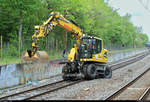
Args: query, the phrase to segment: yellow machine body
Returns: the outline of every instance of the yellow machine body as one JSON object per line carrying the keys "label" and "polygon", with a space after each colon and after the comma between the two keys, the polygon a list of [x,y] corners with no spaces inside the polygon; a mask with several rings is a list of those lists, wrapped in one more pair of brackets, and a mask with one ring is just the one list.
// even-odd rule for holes
{"label": "yellow machine body", "polygon": [[[80,59],[81,62],[88,61],[86,62],[90,61],[88,62],[94,62],[107,63],[108,62],[108,52],[105,48],[104,50],[101,50],[103,51],[97,54],[93,54],[92,57],[93,58],[90,58],[86,59],[88,58]],[[104,57],[104,53],[107,53],[106,56],[107,57]]]}
{"label": "yellow machine body", "polygon": [[[73,62],[75,60],[85,61],[100,62],[107,62],[108,60],[108,51],[105,49],[103,49],[103,43],[102,39],[94,37],[96,38],[93,39],[97,39],[102,41],[101,48],[102,46],[102,48],[101,52],[92,55],[92,58],[83,58],[77,57],[79,54],[80,46],[81,42],[80,39],[83,35],[83,33],[80,27],[63,17],[62,15],[57,12],[51,12],[49,19],[41,25],[39,26],[35,26],[35,31],[32,37],[33,40],[32,45],[32,50],[28,51],[27,51],[24,53],[22,58],[26,61],[36,61],[40,59],[41,61],[43,58],[44,62],[47,58],[48,61],[48,54],[44,51],[38,51],[37,48],[38,50],[37,42],[40,38],[44,37],[49,34],[50,31],[54,29],[57,25],[66,30],[72,34],[72,37],[76,38],[77,44],[74,44],[74,49],[73,47],[68,55],[68,60],[69,62]],[[104,57],[104,53],[107,52],[107,57]]]}
{"label": "yellow machine body", "polygon": [[62,64],[67,64],[62,68],[63,78],[64,80],[73,79],[75,78],[72,78],[78,74],[80,75],[83,74],[84,78],[89,79],[93,79],[97,77],[98,76],[102,76],[106,78],[110,78],[112,75],[111,76],[112,71],[111,68],[109,68],[107,64],[108,60],[108,50],[104,49],[103,46],[103,40],[99,38],[95,37],[88,36],[84,36],[82,29],[76,24],[74,22],[70,21],[65,18],[60,14],[57,12],[51,12],[49,16],[48,20],[41,25],[37,26],[35,26],[35,31],[32,37],[32,49],[24,52],[22,57],[24,61],[35,61],[33,62],[42,61],[48,61],[48,54],[44,51],[38,51],[38,47],[37,43],[39,39],[45,37],[57,26],[58,26],[68,31],[72,36],[72,37],[76,39],[76,44],[73,45],[75,46],[71,49],[69,54],[68,55],[68,61],[66,62],[62,62]]}
{"label": "yellow machine body", "polygon": [[[91,58],[80,58],[79,60],[82,62],[93,62],[106,63],[108,62],[108,50],[103,48],[103,40],[99,38],[94,37],[94,39],[100,40],[101,42],[101,51],[95,54],[94,55],[93,53]],[[77,51],[78,50],[76,46],[75,47],[71,49],[69,54],[68,55],[68,60],[69,62],[73,62],[75,57],[75,55]]]}

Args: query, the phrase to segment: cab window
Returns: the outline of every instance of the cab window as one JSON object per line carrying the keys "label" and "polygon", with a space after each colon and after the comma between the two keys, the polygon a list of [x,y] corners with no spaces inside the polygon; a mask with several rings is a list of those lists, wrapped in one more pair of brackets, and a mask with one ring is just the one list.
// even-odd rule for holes
{"label": "cab window", "polygon": [[101,44],[101,40],[97,40],[97,53],[100,53],[101,51],[101,46],[102,48]]}

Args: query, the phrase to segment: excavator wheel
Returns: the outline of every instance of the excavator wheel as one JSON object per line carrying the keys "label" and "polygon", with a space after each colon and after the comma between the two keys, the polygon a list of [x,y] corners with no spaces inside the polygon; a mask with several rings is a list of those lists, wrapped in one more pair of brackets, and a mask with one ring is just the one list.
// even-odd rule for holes
{"label": "excavator wheel", "polygon": [[46,53],[48,52],[42,51],[37,51],[34,56],[30,57],[29,51],[25,51],[23,54],[21,59],[26,62],[48,62],[49,58],[48,54]]}
{"label": "excavator wheel", "polygon": [[107,67],[105,69],[103,78],[110,79],[108,78],[112,78],[112,70],[108,65],[104,67]]}
{"label": "excavator wheel", "polygon": [[88,64],[84,66],[83,70],[85,77],[85,79],[90,80],[97,78],[96,77],[96,66],[93,64]]}

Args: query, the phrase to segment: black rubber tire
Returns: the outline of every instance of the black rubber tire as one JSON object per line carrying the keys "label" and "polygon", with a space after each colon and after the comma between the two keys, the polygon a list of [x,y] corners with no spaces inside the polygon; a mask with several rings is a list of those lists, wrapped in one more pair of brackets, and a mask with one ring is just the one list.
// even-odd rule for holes
{"label": "black rubber tire", "polygon": [[70,79],[66,77],[66,75],[68,72],[66,64],[64,67],[63,65],[62,71],[62,75],[63,73],[62,78],[62,79],[66,81]]}
{"label": "black rubber tire", "polygon": [[91,80],[96,78],[96,72],[95,74],[96,68],[97,67],[93,64],[89,64],[86,69],[86,79]]}
{"label": "black rubber tire", "polygon": [[63,74],[62,77],[63,80],[66,81],[71,80],[71,78],[66,77],[66,74]]}
{"label": "black rubber tire", "polygon": [[68,73],[68,72],[66,64],[64,67],[63,65],[62,72],[64,74]]}
{"label": "black rubber tire", "polygon": [[87,64],[83,66],[83,71],[82,72],[84,75],[84,79],[88,79],[87,72],[87,70],[88,64]]}
{"label": "black rubber tire", "polygon": [[109,78],[107,79],[112,78],[112,69],[108,66],[107,65],[104,73],[104,78]]}

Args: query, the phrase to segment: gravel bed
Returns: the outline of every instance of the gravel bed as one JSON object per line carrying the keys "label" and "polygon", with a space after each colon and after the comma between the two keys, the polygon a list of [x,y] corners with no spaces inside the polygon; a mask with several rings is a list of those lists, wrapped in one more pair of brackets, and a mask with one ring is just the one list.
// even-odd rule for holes
{"label": "gravel bed", "polygon": [[89,81],[85,81],[75,85],[71,86],[68,87],[54,92],[49,94],[47,94],[43,96],[36,98],[36,100],[71,100],[103,100],[107,98],[110,95],[132,80],[143,72],[148,68],[149,68],[150,64],[149,63],[150,59],[150,55],[141,60],[125,67],[117,70],[113,71],[113,77],[110,79],[98,79]]}
{"label": "gravel bed", "polygon": [[[132,70],[124,69],[120,69],[116,71],[119,71],[123,74],[115,74],[119,72],[114,71],[113,74],[113,78],[111,79],[99,79],[88,81],[83,82],[79,84],[75,85],[72,87],[70,87],[66,88],[64,92],[63,91],[64,89],[61,90],[55,93],[53,94],[55,95],[48,95],[49,98],[45,97],[45,96],[39,99],[69,99],[91,99],[93,100],[92,96],[93,97],[98,97],[94,99],[103,99],[99,96],[105,96],[103,97],[109,96],[104,94],[104,93],[108,93],[106,89],[102,87],[107,86],[109,91],[112,93],[114,91],[111,88],[111,86],[118,86],[116,85],[115,85],[113,80],[118,80],[118,76],[126,76],[122,72],[128,71],[127,72],[127,73],[130,78],[125,79],[128,81],[133,76],[131,72],[132,72]],[[32,88],[39,86],[44,85],[48,83],[52,83],[56,81],[62,80],[61,76],[57,76],[59,77],[55,77],[47,79],[41,81],[29,82],[28,83],[23,85],[19,85],[14,87],[1,90],[0,91],[0,96],[5,95],[7,95],[18,92]],[[100,91],[104,92],[103,94],[99,93],[102,95],[97,94],[96,96],[95,95],[92,95],[89,93],[93,92],[93,94],[94,94],[96,90],[101,89],[98,91],[102,92]],[[144,64],[142,65],[146,64],[142,61],[138,61],[142,64],[140,64],[138,65]],[[121,80],[125,80],[123,79],[119,79],[121,83]],[[58,92],[62,91],[61,94]],[[120,85],[124,85],[123,83]],[[144,59],[146,59],[145,57]],[[136,65],[135,63],[134,65]],[[148,60],[147,61],[148,63]],[[59,97],[56,97],[57,96]]]}
{"label": "gravel bed", "polygon": [[47,85],[45,84],[56,82],[62,80],[62,79],[61,75],[56,76],[58,77],[52,77],[52,78],[39,81],[37,81],[29,82],[23,85],[21,85],[14,87],[1,90],[0,91],[0,97],[4,96],[18,92],[29,89],[43,85]]}
{"label": "gravel bed", "polygon": [[149,71],[145,74],[143,75],[145,76],[143,76],[132,85],[131,86],[126,89],[128,90],[126,90],[113,100],[138,100],[140,97],[144,92],[150,85],[150,71]]}

